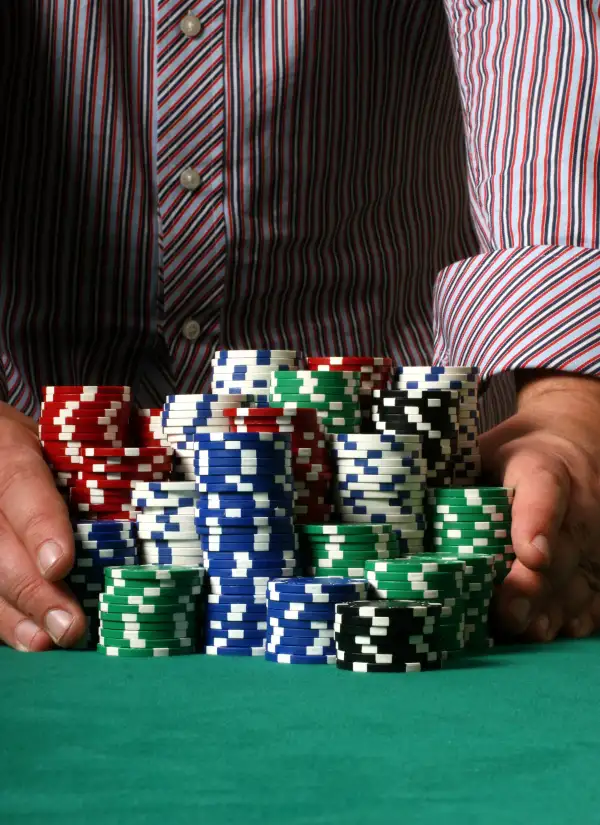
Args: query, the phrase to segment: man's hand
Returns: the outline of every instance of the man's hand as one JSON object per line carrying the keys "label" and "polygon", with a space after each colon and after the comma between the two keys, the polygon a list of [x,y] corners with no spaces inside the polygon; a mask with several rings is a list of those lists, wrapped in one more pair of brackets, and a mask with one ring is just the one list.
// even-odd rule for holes
{"label": "man's hand", "polygon": [[588,636],[600,627],[600,381],[570,374],[533,376],[520,390],[518,413],[481,437],[481,447],[484,471],[502,484],[516,488],[512,512],[512,541],[518,558],[499,592],[496,605],[497,615],[506,631],[537,641],[549,641],[561,633],[576,637]]}
{"label": "man's hand", "polygon": [[73,561],[73,538],[66,507],[56,489],[41,452],[35,422],[0,402],[0,639],[19,650],[40,651],[49,649],[53,642],[64,647],[72,645],[84,632],[85,622],[81,609],[65,587],[58,583],[71,568]]}

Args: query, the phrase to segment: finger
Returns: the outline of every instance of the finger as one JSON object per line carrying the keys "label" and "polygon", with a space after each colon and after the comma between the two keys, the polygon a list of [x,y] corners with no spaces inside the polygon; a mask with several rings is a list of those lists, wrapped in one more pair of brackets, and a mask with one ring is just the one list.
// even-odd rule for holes
{"label": "finger", "polygon": [[517,556],[523,564],[533,570],[549,568],[552,563],[552,555],[560,529],[567,511],[570,493],[570,480],[566,468],[559,462],[543,455],[537,451],[517,451],[509,460],[505,474],[504,485],[516,488],[512,509],[512,542]]}
{"label": "finger", "polygon": [[53,645],[52,639],[46,632],[16,609],[5,600],[0,597],[0,639],[12,647],[23,652],[39,652],[51,649]]}
{"label": "finger", "polygon": [[550,588],[547,579],[538,572],[530,569],[521,562],[516,560],[509,575],[495,593],[493,605],[493,615],[499,627],[510,635],[521,635],[535,619],[550,595]]}
{"label": "finger", "polygon": [[546,604],[545,608],[530,624],[523,634],[524,638],[530,641],[544,643],[551,641],[555,638],[564,622],[563,602],[559,599],[555,599],[550,601]]}
{"label": "finger", "polygon": [[562,593],[557,594],[562,600],[564,607],[565,632],[570,636],[572,631],[571,623],[581,617],[584,612],[589,612],[593,595],[587,579],[581,573],[576,572],[569,581]]}
{"label": "finger", "polygon": [[21,443],[15,446],[0,449],[0,509],[10,523],[11,529],[23,545],[44,577],[50,580],[63,579],[72,567],[74,555],[73,537],[66,507],[54,484],[51,473],[39,451]]}
{"label": "finger", "polygon": [[31,418],[21,413],[5,402],[0,402],[0,419],[27,429],[33,437],[36,442],[38,439],[38,433],[39,429],[37,423]]}
{"label": "finger", "polygon": [[72,596],[61,586],[47,581],[41,576],[35,563],[13,531],[4,514],[0,510],[0,595],[22,614],[31,619],[48,633],[56,644],[66,647],[73,645],[85,632],[85,621],[82,611]]}

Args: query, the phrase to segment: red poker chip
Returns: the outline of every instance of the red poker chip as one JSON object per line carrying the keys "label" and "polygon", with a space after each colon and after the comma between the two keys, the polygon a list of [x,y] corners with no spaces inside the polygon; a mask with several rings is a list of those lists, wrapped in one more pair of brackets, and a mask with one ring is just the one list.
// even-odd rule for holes
{"label": "red poker chip", "polygon": [[50,427],[60,429],[71,428],[76,427],[82,429],[89,429],[93,427],[104,428],[127,428],[128,424],[127,419],[123,418],[121,419],[110,417],[95,417],[83,418],[79,417],[75,418],[58,416],[52,418],[40,419],[39,423],[40,429]]}
{"label": "red poker chip", "polygon": [[104,474],[98,469],[98,465],[94,465],[94,473],[86,473],[81,480],[86,481],[92,481],[101,479],[105,482],[121,482],[131,485],[138,481],[157,481],[166,480],[170,477],[170,472],[149,471],[137,471],[130,473],[125,472],[115,473],[108,472]]}
{"label": "red poker chip", "polygon": [[131,404],[132,398],[128,395],[124,395],[118,396],[114,395],[92,394],[71,394],[59,395],[44,396],[44,403],[61,403],[65,404],[69,402],[92,402],[108,404],[111,402],[118,402]]}
{"label": "red poker chip", "polygon": [[115,401],[103,402],[81,402],[74,401],[65,403],[55,402],[42,402],[40,409],[42,415],[51,414],[61,414],[68,412],[86,414],[96,414],[100,415],[109,412],[117,412],[125,415],[129,413],[130,405],[128,402]]}
{"label": "red poker chip", "polygon": [[[392,366],[393,363],[392,358],[375,356],[330,356],[326,357],[306,357],[307,365],[331,365],[335,366],[346,365],[379,365]],[[331,364],[333,358],[336,363]]]}
{"label": "red poker chip", "polygon": [[124,428],[115,425],[109,426],[100,426],[93,428],[87,425],[79,427],[75,426],[59,427],[43,425],[39,428],[39,432],[42,437],[61,435],[84,436],[94,436],[102,438],[107,435],[114,439],[120,436],[118,432]]}
{"label": "red poker chip", "polygon": [[[89,446],[93,443],[98,441],[98,437],[81,438],[77,441],[65,440],[71,438],[71,436],[61,437],[60,435],[40,440],[41,447],[45,447],[52,444],[63,444],[65,447],[81,449]],[[108,445],[115,450],[123,447],[122,441],[116,441],[108,438]]]}
{"label": "red poker chip", "polygon": [[98,490],[107,491],[120,490],[124,491],[128,490],[131,491],[135,489],[137,483],[137,479],[108,479],[102,476],[85,477],[79,472],[73,482],[76,488],[80,490]]}
{"label": "red poker chip", "polygon": [[95,448],[85,448],[83,452],[84,456],[114,458],[146,458],[160,455],[165,456],[173,454],[170,448],[162,447],[139,448],[135,447],[125,447],[118,449],[114,449],[101,447]]}
{"label": "red poker chip", "polygon": [[99,504],[83,502],[76,502],[75,504],[78,510],[82,512],[92,512],[105,513],[109,512],[121,514],[117,518],[121,517],[125,514],[134,515],[136,511],[135,507],[127,505],[116,506],[115,504]]}
{"label": "red poker chip", "polygon": [[87,503],[88,504],[109,504],[116,508],[131,504],[131,493],[117,497],[109,495],[101,495],[101,491],[93,491],[89,490],[83,491],[77,488],[71,487],[71,501],[75,504]]}
{"label": "red poker chip", "polygon": [[132,387],[125,385],[47,385],[42,387],[43,392],[45,393],[49,391],[52,392],[130,392]]}
{"label": "red poker chip", "polygon": [[161,416],[162,412],[162,408],[143,408],[135,407],[132,412],[135,415],[141,418],[153,417],[157,416]]}

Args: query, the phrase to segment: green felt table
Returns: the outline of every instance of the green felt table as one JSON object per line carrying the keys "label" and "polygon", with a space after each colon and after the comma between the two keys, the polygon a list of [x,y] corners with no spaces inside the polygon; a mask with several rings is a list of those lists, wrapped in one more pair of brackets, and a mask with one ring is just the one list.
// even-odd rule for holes
{"label": "green felt table", "polygon": [[600,781],[598,777],[600,639],[525,648],[508,648],[442,672],[402,675],[345,673],[328,666],[285,666],[258,660],[196,656],[149,660],[107,659],[94,652],[58,652],[32,656],[0,648],[0,824],[5,825],[243,825],[301,825],[399,823],[592,825],[600,820]]}

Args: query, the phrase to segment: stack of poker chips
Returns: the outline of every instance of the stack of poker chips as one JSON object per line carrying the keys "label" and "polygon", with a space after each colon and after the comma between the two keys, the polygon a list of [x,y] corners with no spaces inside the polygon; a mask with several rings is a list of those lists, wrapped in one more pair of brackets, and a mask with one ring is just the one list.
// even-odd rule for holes
{"label": "stack of poker chips", "polygon": [[203,571],[195,567],[173,566],[144,566],[133,567],[112,567],[105,571],[106,590],[100,597],[100,634],[97,649],[103,655],[125,657],[152,657],[182,655],[196,652],[197,643],[197,600],[201,591]]}
{"label": "stack of poker chips", "polygon": [[195,527],[195,505],[199,496],[193,481],[167,481],[163,482],[140,482],[135,485],[131,501],[138,510],[136,517],[138,528],[139,549],[141,561],[150,564],[175,564],[189,566],[202,566],[203,560],[202,546]]}
{"label": "stack of poker chips", "polygon": [[150,447],[159,445],[164,446],[170,446],[170,444],[163,434],[161,418],[163,412],[162,408],[140,408],[134,407],[131,412],[130,425],[130,438],[133,445],[143,447]]}
{"label": "stack of poker chips", "polygon": [[252,432],[248,433],[197,434],[195,466],[197,489],[200,494],[196,506],[195,524],[203,549],[204,563],[209,577],[206,652],[212,655],[263,655],[265,651],[265,633],[259,629],[266,620],[266,603],[267,583],[272,578],[290,577],[296,574],[296,540],[293,521],[293,477],[291,473],[291,435],[284,433]]}
{"label": "stack of poker chips", "polygon": [[245,398],[246,396],[222,394],[179,395],[168,396],[162,411],[161,422],[164,436],[173,448],[175,454],[174,469],[177,479],[194,480],[194,452],[195,446],[194,437],[196,433],[227,432],[229,428],[229,420],[224,414],[224,408]]}
{"label": "stack of poker chips", "polygon": [[338,668],[355,672],[385,672],[400,673],[438,670],[442,668],[445,655],[438,645],[437,628],[444,612],[441,604],[431,604],[416,600],[359,601],[336,605],[335,636]]}
{"label": "stack of poker chips", "polygon": [[338,509],[343,522],[388,524],[396,532],[403,550],[410,547],[410,552],[422,552],[425,533],[424,501],[425,497],[425,464],[422,456],[421,439],[419,435],[396,436],[381,434],[341,434],[333,437],[333,453],[336,463],[337,479],[336,488]]}
{"label": "stack of poker chips", "polygon": [[471,366],[446,366],[426,367],[402,366],[397,368],[396,389],[429,391],[436,390],[457,391],[459,395],[458,427],[456,451],[453,458],[454,485],[466,486],[474,483],[481,475],[481,460],[478,441],[480,428],[478,405],[478,383],[479,379],[478,368]]}
{"label": "stack of poker chips", "polygon": [[336,576],[328,578],[311,578],[279,579],[269,582],[267,608],[268,631],[265,658],[270,661],[286,664],[336,664],[336,649],[333,636],[336,604],[366,597],[366,582]]}
{"label": "stack of poker chips", "polygon": [[372,598],[399,600],[420,600],[439,603],[445,608],[437,623],[436,630],[438,649],[454,654],[458,653],[464,648],[465,638],[465,610],[463,592],[466,563],[459,558],[428,554],[422,554],[389,561],[375,561],[366,563],[367,579],[372,589]]}
{"label": "stack of poker chips", "polygon": [[267,405],[269,401],[269,393],[271,385],[271,374],[275,371],[284,371],[297,369],[299,356],[297,352],[292,350],[222,350],[216,352],[211,364],[213,369],[212,391],[219,395],[228,394],[248,396],[251,401],[259,406]]}
{"label": "stack of poker chips", "polygon": [[329,521],[334,509],[331,500],[331,485],[333,477],[333,467],[325,439],[325,431],[318,419],[317,412],[311,409],[300,409],[293,411],[287,411],[280,407],[260,408],[235,407],[223,411],[229,418],[233,432],[288,432],[291,438],[292,470],[294,481],[294,516],[296,523],[320,523]]}
{"label": "stack of poker chips", "polygon": [[463,589],[463,596],[465,608],[465,651],[472,653],[483,652],[493,646],[493,641],[489,633],[489,610],[494,588],[494,557],[486,554],[471,554],[460,557],[465,564],[465,571]]}
{"label": "stack of poker chips", "polygon": [[515,558],[514,550],[511,541],[511,509],[515,488],[497,487],[440,489],[428,490],[428,524],[434,551],[465,556],[475,553],[492,555],[494,559],[494,584],[501,584],[509,573]]}
{"label": "stack of poker chips", "polygon": [[274,406],[281,406],[285,411],[294,412],[299,409],[308,408],[316,410],[320,422],[327,433],[359,432],[361,417],[358,391],[360,383],[360,374],[350,372],[293,371],[273,373],[269,398],[269,403]]}
{"label": "stack of poker chips", "polygon": [[98,620],[99,598],[104,588],[104,572],[107,567],[138,564],[134,523],[126,521],[103,521],[80,521],[73,526],[75,549],[75,560],[72,568],[65,580],[69,587],[80,603],[87,620],[87,631],[85,641],[86,647],[95,647],[98,642],[99,625]]}
{"label": "stack of poker chips", "polygon": [[306,567],[311,575],[326,576],[365,577],[367,560],[383,560],[396,558],[408,549],[405,543],[401,550],[398,538],[389,525],[352,524],[331,524],[327,525],[307,525],[299,526],[300,552]]}
{"label": "stack of poker chips", "polygon": [[358,390],[361,415],[361,425],[368,426],[371,420],[371,408],[373,391],[386,389],[390,383],[393,363],[391,358],[379,357],[363,357],[350,356],[346,357],[310,357],[306,359],[307,365],[309,370],[328,372],[350,371],[359,374],[360,380]]}
{"label": "stack of poker chips", "polygon": [[426,462],[426,479],[428,486],[452,485],[454,456],[457,449],[459,395],[457,391],[445,390],[387,390],[373,392],[372,422],[375,431],[391,434],[397,434],[399,438],[405,437],[409,434],[419,435],[422,441],[423,455]]}

